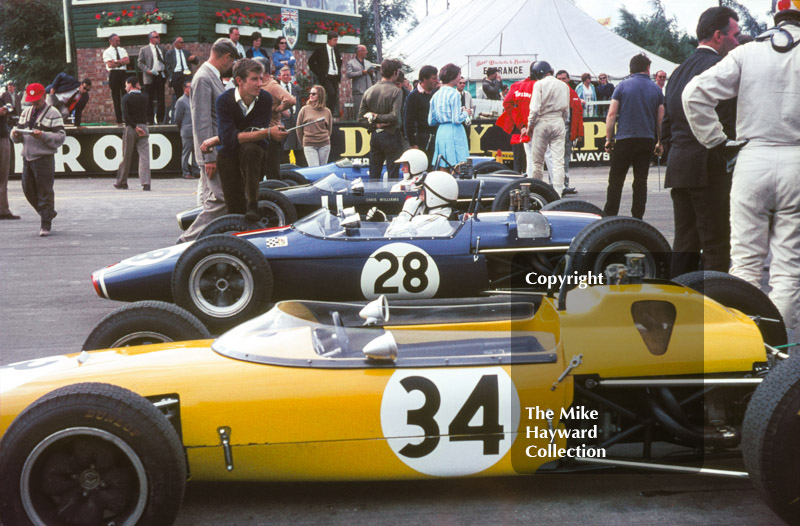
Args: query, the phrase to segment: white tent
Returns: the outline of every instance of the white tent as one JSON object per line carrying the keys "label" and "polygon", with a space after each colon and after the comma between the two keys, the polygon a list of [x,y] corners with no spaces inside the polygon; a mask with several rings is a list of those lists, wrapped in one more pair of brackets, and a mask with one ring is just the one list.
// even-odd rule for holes
{"label": "white tent", "polygon": [[629,61],[635,55],[644,51],[651,60],[651,73],[661,69],[671,73],[677,65],[651,53],[623,38],[603,26],[568,0],[473,0],[464,6],[426,17],[409,33],[388,46],[384,55],[401,59],[415,71],[428,64],[440,67],[448,63],[453,63],[465,69],[468,63],[467,55],[536,55],[538,60],[546,60],[557,70],[565,68],[575,80],[584,72],[590,72],[596,82],[598,72],[607,73],[611,79],[617,80],[629,76]]}

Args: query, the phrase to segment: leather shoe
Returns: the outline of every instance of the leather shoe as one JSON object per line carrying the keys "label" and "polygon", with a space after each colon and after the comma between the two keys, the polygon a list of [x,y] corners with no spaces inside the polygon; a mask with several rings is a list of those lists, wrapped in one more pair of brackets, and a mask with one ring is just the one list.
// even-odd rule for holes
{"label": "leather shoe", "polygon": [[151,189],[150,185],[148,184],[144,185],[142,187],[143,192],[144,191],[150,191]]}
{"label": "leather shoe", "polygon": [[49,236],[51,232],[49,228],[43,227],[42,227],[39,232],[39,237],[47,237]]}
{"label": "leather shoe", "polygon": [[576,188],[566,186],[568,187],[565,187],[562,193],[562,195],[564,195],[577,194],[578,192]]}
{"label": "leather shoe", "polygon": [[183,174],[182,178],[183,177],[185,179],[194,179],[194,176],[190,174]]}
{"label": "leather shoe", "polygon": [[129,188],[128,187],[127,183],[114,183],[113,186],[117,189],[121,190],[125,190]]}
{"label": "leather shoe", "polygon": [[0,220],[19,220],[20,216],[15,215],[9,212],[10,213],[4,214],[0,214]]}

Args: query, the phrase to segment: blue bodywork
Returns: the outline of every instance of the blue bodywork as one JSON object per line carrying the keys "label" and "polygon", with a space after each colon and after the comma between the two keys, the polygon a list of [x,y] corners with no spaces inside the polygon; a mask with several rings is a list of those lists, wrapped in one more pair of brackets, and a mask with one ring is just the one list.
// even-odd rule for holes
{"label": "blue bodywork", "polygon": [[[324,165],[313,167],[293,168],[292,170],[302,175],[310,182],[316,181],[328,175],[333,174],[343,179],[352,180],[359,178],[363,180],[379,180],[387,173],[385,164],[380,177],[371,177],[369,170],[369,159],[350,159],[346,158],[335,162],[328,163]],[[474,165],[484,161],[492,161],[493,159],[489,157],[470,157]]]}
{"label": "blue bodywork", "polygon": [[[565,253],[571,241],[585,226],[600,219],[598,215],[572,212],[503,212],[483,213],[450,222],[453,232],[446,237],[384,237],[387,222],[362,223],[360,228],[346,230],[339,225],[340,219],[323,208],[292,225],[236,234],[256,246],[268,261],[273,275],[273,300],[290,299],[353,300],[371,299],[383,294],[390,298],[417,298],[474,296],[491,287],[489,261],[498,257],[510,258],[516,253],[542,253],[551,256]],[[180,256],[193,243],[184,243],[145,253],[94,272],[91,278],[100,297],[122,301],[154,300],[172,301],[171,283],[173,271]],[[521,235],[517,224],[532,218],[544,225],[550,234],[533,238]]]}

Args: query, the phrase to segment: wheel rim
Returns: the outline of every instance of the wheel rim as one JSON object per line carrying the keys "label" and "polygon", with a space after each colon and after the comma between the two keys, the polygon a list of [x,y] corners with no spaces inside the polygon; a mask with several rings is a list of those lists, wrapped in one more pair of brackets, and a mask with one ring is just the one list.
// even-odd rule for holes
{"label": "wheel rim", "polygon": [[250,270],[239,258],[226,254],[213,254],[202,259],[192,270],[189,281],[190,296],[193,303],[199,310],[208,315],[217,318],[228,318],[236,315],[243,311],[250,302],[254,294],[254,279]]}
{"label": "wheel rim", "polygon": [[129,445],[116,435],[101,429],[82,427],[63,429],[47,437],[33,449],[23,465],[20,486],[22,504],[28,516],[34,524],[47,524],[71,522],[78,518],[99,524],[118,524],[122,526],[134,526],[143,515],[147,501],[148,485],[144,467],[138,456]]}
{"label": "wheel rim", "polygon": [[545,197],[540,194],[534,192],[530,192],[530,197],[532,204],[534,203],[538,203],[538,208],[539,210],[549,203],[548,202],[548,201]]}
{"label": "wheel rim", "polygon": [[286,223],[286,216],[283,210],[275,203],[271,201],[259,201],[258,208],[261,215],[259,222],[264,227],[284,226]]}
{"label": "wheel rim", "polygon": [[606,268],[610,265],[616,263],[626,263],[625,255],[629,253],[640,253],[645,255],[645,278],[655,278],[657,265],[653,254],[642,245],[636,242],[628,240],[625,240],[612,243],[602,249],[598,254],[593,267],[594,274],[603,274]]}
{"label": "wheel rim", "polygon": [[110,348],[124,347],[174,342],[173,339],[164,334],[152,331],[140,331],[128,334],[121,337],[112,344]]}

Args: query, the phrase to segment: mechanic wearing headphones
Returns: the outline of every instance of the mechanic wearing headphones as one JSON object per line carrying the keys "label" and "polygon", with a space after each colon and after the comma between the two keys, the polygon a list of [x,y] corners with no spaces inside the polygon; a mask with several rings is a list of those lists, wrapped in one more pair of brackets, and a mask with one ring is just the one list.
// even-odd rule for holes
{"label": "mechanic wearing headphones", "polygon": [[453,228],[449,221],[453,206],[458,198],[458,185],[456,181],[450,174],[440,171],[434,171],[422,176],[420,183],[422,190],[419,197],[407,199],[400,214],[390,224],[385,233],[386,237],[431,236],[436,237],[452,235]]}
{"label": "mechanic wearing headphones", "polygon": [[[777,26],[758,37],[756,41],[736,48],[713,67],[693,79],[683,93],[683,107],[694,136],[707,148],[718,148],[723,155],[728,155],[745,141],[749,141],[739,154],[734,173],[731,192],[731,273],[760,288],[763,265],[768,253],[772,253],[770,272],[770,298],[780,311],[788,329],[797,329],[800,312],[800,193],[800,113],[796,110],[800,79],[800,0],[773,0],[773,15]],[[727,139],[715,110],[718,102],[737,97],[737,145]]]}

